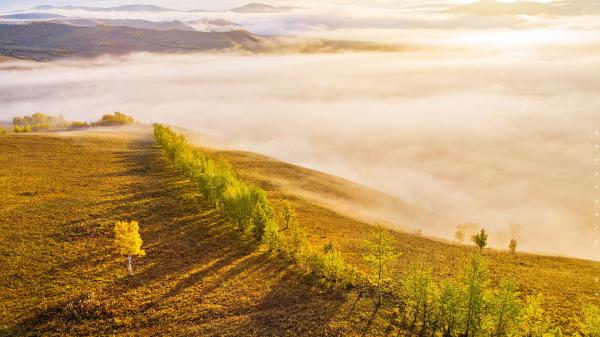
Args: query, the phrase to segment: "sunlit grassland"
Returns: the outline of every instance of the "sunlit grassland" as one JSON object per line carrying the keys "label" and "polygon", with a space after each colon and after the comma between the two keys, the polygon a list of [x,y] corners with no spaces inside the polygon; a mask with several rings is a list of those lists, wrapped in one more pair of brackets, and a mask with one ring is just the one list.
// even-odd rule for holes
{"label": "sunlit grassland", "polygon": [[[263,252],[241,244],[232,225],[226,224],[218,213],[204,204],[186,181],[169,167],[151,139],[96,137],[59,138],[35,135],[17,136],[0,136],[0,147],[4,155],[0,159],[2,182],[1,244],[0,295],[0,335],[61,335],[65,336],[138,333],[144,335],[294,335],[299,334],[318,335],[327,330],[334,317],[343,317],[344,299],[337,295],[329,295],[313,287],[287,264]],[[112,233],[114,220],[134,218],[140,222],[146,257],[135,260],[136,274],[128,278],[124,259],[112,251]],[[78,313],[68,307],[79,308],[77,298],[92,298],[90,311],[101,312],[86,318],[86,310]]]}
{"label": "sunlit grassland", "polygon": [[[254,182],[263,187],[276,207],[280,207],[283,200],[290,200],[297,210],[299,220],[307,229],[312,243],[320,246],[333,241],[342,252],[345,259],[352,264],[365,268],[362,257],[362,242],[367,238],[371,225],[323,207],[317,200],[335,203],[335,199],[347,199],[349,191],[355,190],[359,192],[351,196],[357,207],[366,204],[372,204],[373,194],[359,193],[366,188],[338,178],[279,161],[272,158],[248,152],[234,151],[217,151],[216,154],[231,162],[241,178]],[[595,280],[600,273],[600,263],[596,262],[562,257],[554,257],[520,253],[514,256],[508,252],[508,246],[506,251],[491,250],[487,249],[484,254],[489,262],[492,279],[494,284],[507,277],[516,280],[524,294],[543,294],[546,302],[545,307],[554,324],[561,327],[565,333],[576,330],[575,317],[584,305],[598,302],[596,294],[600,288]],[[450,276],[455,276],[461,271],[461,267],[469,255],[475,251],[474,247],[450,243],[421,236],[417,234],[398,231],[394,235],[398,241],[398,249],[402,253],[395,267],[398,281],[410,270],[422,261],[433,267],[434,275],[441,279]],[[308,191],[314,196],[308,199],[297,196]],[[304,182],[311,182],[303,187]],[[447,224],[452,227],[456,224]]]}
{"label": "sunlit grassland", "polygon": [[[64,133],[59,137],[47,135],[0,135],[0,290],[0,335],[126,335],[134,332],[143,335],[251,336],[340,335],[386,335],[395,332],[390,308],[385,305],[373,316],[373,303],[366,297],[358,299],[355,291],[345,294],[327,291],[286,261],[240,241],[238,231],[200,197],[188,181],[163,157],[147,130],[126,137],[88,133]],[[278,213],[285,198],[296,207],[299,220],[309,233],[311,242],[319,247],[331,241],[341,250],[346,260],[362,268],[361,245],[372,226],[326,208],[319,202],[302,196],[306,191],[332,199],[348,197],[349,182],[250,153],[216,151],[218,155],[230,161],[241,178],[258,184],[265,189]],[[582,260],[485,250],[493,280],[508,276],[514,277],[525,294],[543,292],[551,319],[568,332],[583,304],[594,300],[595,278],[600,272],[600,263]],[[456,275],[473,248],[441,242],[409,233],[397,232],[398,248],[403,254],[395,267],[398,281],[417,262],[424,260],[433,266],[436,277]],[[114,221],[138,219],[147,256],[134,260],[135,276],[128,277],[124,258],[113,252],[112,242]],[[80,308],[81,297],[96,314],[86,317],[84,309],[75,314],[70,308]],[[359,202],[364,196],[358,194],[351,197]]]}

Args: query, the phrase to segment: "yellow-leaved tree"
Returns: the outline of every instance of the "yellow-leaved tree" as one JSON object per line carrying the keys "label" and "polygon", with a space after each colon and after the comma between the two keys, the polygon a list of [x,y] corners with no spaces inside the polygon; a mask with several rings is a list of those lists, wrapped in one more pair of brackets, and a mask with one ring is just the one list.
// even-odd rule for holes
{"label": "yellow-leaved tree", "polygon": [[133,275],[132,258],[134,256],[144,256],[145,252],[141,247],[143,242],[139,233],[139,226],[137,221],[120,221],[115,224],[114,232],[115,230],[115,239],[114,244],[119,254],[126,255],[128,260],[128,269],[129,275]]}

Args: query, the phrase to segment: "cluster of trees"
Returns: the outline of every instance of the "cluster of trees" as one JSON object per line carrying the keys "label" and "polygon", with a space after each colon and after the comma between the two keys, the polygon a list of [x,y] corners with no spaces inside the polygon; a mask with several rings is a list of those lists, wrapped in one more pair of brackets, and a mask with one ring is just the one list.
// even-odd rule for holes
{"label": "cluster of trees", "polygon": [[[340,252],[330,242],[322,249],[316,249],[310,244],[306,231],[297,220],[296,213],[289,202],[285,201],[278,218],[263,189],[258,186],[241,181],[228,163],[198,151],[181,135],[160,124],[154,124],[154,132],[157,142],[164,152],[193,183],[201,194],[238,227],[243,237],[262,243],[269,251],[282,253],[303,268],[328,284],[340,289],[356,286],[366,286],[361,293],[371,293],[377,306],[383,305],[384,298],[391,298],[396,305],[397,319],[396,324],[413,336],[473,337],[478,336],[492,336],[555,337],[562,336],[560,329],[552,329],[543,309],[541,296],[522,297],[514,280],[502,280],[493,288],[488,277],[488,270],[481,252],[487,246],[487,234],[484,229],[471,237],[481,253],[471,256],[458,277],[446,279],[439,282],[434,279],[432,271],[423,264],[409,271],[405,278],[394,277],[392,267],[398,260],[400,254],[393,236],[381,226],[377,226],[364,243],[364,261],[369,267],[368,273],[360,272],[345,262]],[[600,312],[597,307],[588,307],[584,313],[581,330],[588,336],[599,336]],[[516,240],[510,243],[512,252],[516,247]],[[282,229],[277,220],[281,220]]]}
{"label": "cluster of trees", "polygon": [[298,222],[294,210],[289,202],[284,203],[280,217],[283,221],[285,234],[280,228],[276,214],[263,189],[258,186],[241,181],[226,161],[211,157],[207,154],[199,151],[189,144],[183,135],[175,133],[168,127],[158,124],[154,124],[154,134],[157,142],[167,156],[191,181],[203,197],[223,213],[240,231],[243,237],[262,244],[271,252],[282,252],[292,259],[300,266],[338,287],[345,287],[351,285],[356,273],[342,258],[340,253],[330,244],[325,246],[323,250],[316,249],[310,245],[306,232]]}
{"label": "cluster of trees", "polygon": [[[410,270],[404,278],[398,278],[395,282],[391,273],[393,265],[400,255],[396,250],[397,245],[389,232],[378,225],[365,244],[364,260],[370,267],[368,278],[374,289],[376,305],[382,305],[382,292],[386,292],[396,305],[395,309],[396,325],[413,336],[473,337],[478,336],[503,337],[559,337],[563,335],[559,328],[553,328],[543,308],[543,298],[541,294],[536,295],[522,296],[516,283],[510,279],[504,279],[492,286],[485,260],[481,253],[471,255],[457,277],[443,279],[439,282],[434,278],[432,269],[421,263]],[[584,336],[600,337],[600,308],[591,305],[584,308],[582,316],[579,320],[580,329]],[[487,242],[487,234],[483,230],[471,238],[481,251]]]}
{"label": "cluster of trees", "polygon": [[13,129],[15,133],[27,132],[36,131],[42,131],[49,130],[55,128],[63,128],[67,126],[67,122],[65,120],[63,116],[52,116],[37,112],[30,116],[16,117],[13,118]]}
{"label": "cluster of trees", "polygon": [[[471,241],[479,248],[480,254],[487,245],[488,241],[488,235],[484,228],[478,232],[471,236]],[[479,226],[473,224],[458,225],[455,233],[455,237],[458,241],[462,243],[464,241],[467,231],[476,229]],[[508,246],[509,251],[513,254],[516,254],[516,250],[518,242],[514,238],[509,241]]]}
{"label": "cluster of trees", "polygon": [[31,115],[32,116],[14,117],[13,120],[13,131],[16,133],[25,133],[39,131],[45,131],[55,129],[79,129],[100,126],[115,126],[132,124],[135,122],[132,117],[117,111],[116,113],[103,115],[101,119],[93,123],[79,121],[67,122],[63,116],[53,116],[38,112]]}
{"label": "cluster of trees", "polygon": [[114,112],[113,114],[109,114],[103,115],[101,119],[93,124],[93,126],[116,126],[133,124],[136,121],[132,117],[127,115],[120,112]]}

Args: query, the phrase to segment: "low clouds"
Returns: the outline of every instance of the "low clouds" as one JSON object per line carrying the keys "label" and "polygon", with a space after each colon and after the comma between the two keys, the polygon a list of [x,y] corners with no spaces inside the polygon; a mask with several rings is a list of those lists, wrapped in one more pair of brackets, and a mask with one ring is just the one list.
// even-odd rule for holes
{"label": "low clouds", "polygon": [[434,223],[402,223],[405,227],[422,230],[426,234],[453,239],[456,225],[473,222],[488,228],[494,246],[505,248],[507,236],[518,235],[519,246],[526,250],[596,258],[597,250],[591,235],[593,228],[593,130],[600,125],[598,92],[600,88],[600,60],[594,56],[571,54],[569,58],[555,57],[554,52],[542,50],[524,54],[509,51],[491,55],[484,51],[463,51],[459,54],[435,49],[398,53],[263,56],[202,54],[182,56],[135,55],[116,59],[107,58],[86,62],[67,61],[53,64],[18,62],[0,63],[0,114],[4,119],[41,110],[50,114],[62,114],[71,119],[94,119],[103,113],[118,110],[126,112],[145,122],[163,122],[182,126],[214,136],[227,146],[257,151],[289,161],[337,174],[385,191],[440,216]]}

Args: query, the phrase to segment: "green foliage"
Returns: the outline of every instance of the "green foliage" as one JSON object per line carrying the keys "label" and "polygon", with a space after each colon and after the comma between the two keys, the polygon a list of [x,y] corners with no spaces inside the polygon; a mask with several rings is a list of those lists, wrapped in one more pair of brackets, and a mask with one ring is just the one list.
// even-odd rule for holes
{"label": "green foliage", "polygon": [[480,254],[483,250],[487,245],[488,234],[486,233],[485,229],[480,229],[482,230],[478,233],[472,236],[472,240],[479,249]]}
{"label": "green foliage", "polygon": [[563,337],[563,334],[561,329],[559,328],[555,328],[549,330],[543,334],[543,337]]}
{"label": "green foliage", "polygon": [[302,228],[298,222],[292,221],[290,225],[290,233],[288,237],[288,245],[289,249],[294,257],[298,260],[302,260],[302,258],[306,256],[308,251],[310,247],[306,231]]}
{"label": "green foliage", "polygon": [[337,286],[346,286],[352,283],[353,275],[353,268],[346,264],[338,251],[333,250],[323,253],[313,250],[309,244],[307,235],[303,228],[297,223],[295,213],[289,204],[284,205],[284,219],[290,230],[287,238],[280,233],[278,225],[273,214],[273,209],[267,198],[266,192],[256,185],[245,183],[238,178],[229,164],[223,160],[211,158],[206,154],[198,151],[188,143],[183,135],[177,134],[166,127],[159,124],[154,124],[154,132],[157,143],[161,146],[164,152],[189,179],[206,200],[222,211],[225,216],[238,227],[243,234],[250,233],[254,240],[265,245],[269,251],[284,251],[300,264],[306,266],[310,272],[331,282]]}
{"label": "green foliage", "polygon": [[494,290],[489,303],[488,330],[491,337],[504,337],[513,336],[518,330],[518,322],[520,315],[522,306],[519,298],[520,294],[517,286],[513,281],[507,280],[502,280],[498,288]]}
{"label": "green foliage", "polygon": [[590,337],[600,337],[600,308],[595,305],[587,305],[583,310],[583,314],[580,323],[581,329],[585,336]]}
{"label": "green foliage", "polygon": [[465,337],[477,336],[482,331],[486,304],[485,293],[488,281],[487,268],[482,258],[478,255],[472,255],[466,265],[462,273],[460,280],[463,293],[463,301],[460,308],[463,311],[464,319],[462,327]]}
{"label": "green foliage", "polygon": [[410,322],[411,331],[414,331],[417,324],[420,324],[421,335],[428,331],[434,332],[438,327],[438,317],[436,314],[440,296],[439,289],[433,279],[431,269],[419,265],[419,267],[412,269],[402,284],[402,292],[406,313]]}
{"label": "green foliage", "polygon": [[30,125],[22,126],[16,125],[12,127],[14,128],[13,129],[14,133],[28,133],[32,131],[32,129]]}
{"label": "green foliage", "polygon": [[92,126],[87,122],[74,121],[70,123],[69,126],[70,129],[77,129],[88,128]]}
{"label": "green foliage", "polygon": [[282,211],[282,216],[284,220],[285,225],[285,229],[289,228],[291,222],[296,218],[296,214],[295,211],[289,202],[290,201],[284,200],[284,205]]}
{"label": "green foliage", "polygon": [[452,279],[442,281],[440,288],[439,303],[437,313],[437,320],[439,328],[444,336],[455,336],[459,329],[460,325],[463,320],[462,311],[460,310],[463,299],[463,292],[458,283]]}
{"label": "green foliage", "polygon": [[0,127],[0,135],[5,134],[7,133],[6,129],[2,127]]}
{"label": "green foliage", "polygon": [[52,116],[37,112],[30,116],[16,117],[13,118],[13,128],[15,133],[25,133],[33,131],[43,131],[52,129],[57,128],[64,128],[67,124],[63,116]]}
{"label": "green foliage", "polygon": [[264,229],[262,237],[262,241],[267,247],[271,251],[276,251],[281,249],[282,245],[281,241],[281,237],[278,224],[272,219],[268,219]]}
{"label": "green foliage", "polygon": [[395,239],[380,225],[376,224],[375,229],[370,233],[369,238],[364,243],[364,253],[363,257],[365,261],[371,269],[369,277],[370,283],[376,288],[377,294],[377,305],[381,305],[382,291],[384,285],[390,281],[388,274],[392,263],[399,255],[396,251]]}
{"label": "green foliage", "polygon": [[354,270],[345,262],[340,252],[334,248],[332,244],[330,244],[325,246],[324,253],[323,275],[329,280],[333,282],[336,287],[346,287],[352,283]]}
{"label": "green foliage", "polygon": [[109,114],[103,115],[101,119],[97,122],[95,124],[99,126],[115,126],[133,124],[135,120],[131,117],[127,115],[120,112],[114,112],[114,114]]}
{"label": "green foliage", "polygon": [[544,337],[548,329],[549,323],[545,311],[542,306],[543,302],[543,296],[539,294],[537,295],[531,295],[526,297],[524,306],[521,318],[520,329],[522,336],[529,337]]}
{"label": "green foliage", "polygon": [[205,199],[213,204],[245,234],[249,229],[255,241],[265,243],[272,250],[280,249],[281,243],[278,226],[273,216],[273,212],[264,190],[254,185],[245,183],[238,179],[235,173],[229,164],[223,160],[211,158],[207,155],[196,150],[193,146],[189,144],[183,135],[177,134],[166,127],[155,123],[154,128],[155,138],[166,154],[174,163],[191,181]]}

